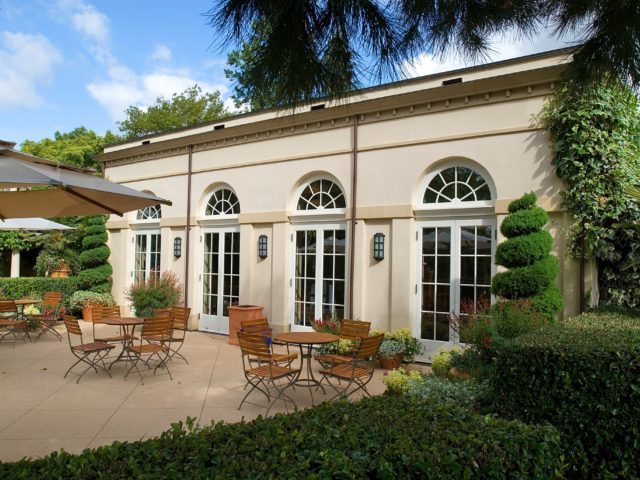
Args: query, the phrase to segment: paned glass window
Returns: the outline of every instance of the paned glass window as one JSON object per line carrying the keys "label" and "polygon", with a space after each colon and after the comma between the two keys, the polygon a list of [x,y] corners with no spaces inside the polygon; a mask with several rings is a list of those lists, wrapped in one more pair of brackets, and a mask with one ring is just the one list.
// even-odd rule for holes
{"label": "paned glass window", "polygon": [[303,190],[298,200],[297,209],[302,210],[335,209],[345,208],[346,204],[344,195],[341,189],[337,184],[330,180],[324,179],[320,179],[309,183]]}
{"label": "paned glass window", "polygon": [[240,206],[239,201],[235,193],[228,189],[219,189],[212,194],[207,204],[205,211],[205,215],[209,216],[220,215],[225,215],[240,214]]}
{"label": "paned glass window", "polygon": [[151,206],[138,210],[137,215],[137,220],[156,220],[161,218],[161,205],[157,205]]}
{"label": "paned glass window", "polygon": [[431,180],[426,188],[423,198],[423,204],[443,204],[455,202],[468,202],[491,201],[491,191],[484,177],[474,170],[467,167],[458,166],[445,169],[435,175]]}

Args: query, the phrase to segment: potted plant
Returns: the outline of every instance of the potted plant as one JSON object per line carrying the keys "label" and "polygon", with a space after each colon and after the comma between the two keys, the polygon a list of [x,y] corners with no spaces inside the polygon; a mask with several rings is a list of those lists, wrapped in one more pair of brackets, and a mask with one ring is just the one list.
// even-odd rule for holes
{"label": "potted plant", "polygon": [[183,286],[173,272],[165,271],[159,277],[153,276],[147,281],[134,284],[125,290],[126,299],[130,302],[137,317],[151,317],[156,309],[167,308],[172,306],[181,304],[183,297]]}
{"label": "potted plant", "polygon": [[385,337],[381,344],[378,354],[378,359],[381,367],[388,370],[399,368],[402,360],[402,356],[404,349],[404,344],[399,340],[385,336]]}
{"label": "potted plant", "polygon": [[107,293],[103,294],[91,291],[85,291],[81,290],[73,293],[69,298],[68,302],[69,310],[76,315],[82,312],[83,318],[86,321],[91,321],[91,307],[96,306],[112,306],[116,304],[111,294]]}
{"label": "potted plant", "polygon": [[77,260],[76,255],[68,246],[70,241],[61,231],[53,231],[38,239],[39,244],[43,247],[36,260],[35,268],[36,273],[41,276],[50,276],[54,278],[67,277],[71,274],[71,271],[77,270]]}
{"label": "potted plant", "polygon": [[401,357],[403,363],[413,363],[416,357],[422,353],[422,345],[419,339],[413,336],[409,328],[403,328],[389,332],[381,329],[373,330],[370,335],[374,335],[384,333],[385,335],[385,340],[395,340],[403,345],[403,349]]}

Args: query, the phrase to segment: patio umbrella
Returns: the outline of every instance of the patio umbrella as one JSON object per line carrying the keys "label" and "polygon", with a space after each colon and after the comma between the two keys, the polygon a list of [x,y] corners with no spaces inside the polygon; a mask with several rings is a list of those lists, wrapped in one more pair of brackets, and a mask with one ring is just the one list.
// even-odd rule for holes
{"label": "patio umbrella", "polygon": [[126,212],[162,203],[170,206],[172,202],[121,185],[106,181],[91,174],[91,171],[59,164],[14,150],[14,144],[0,141],[0,188],[20,188],[41,187],[45,188],[0,192],[0,218],[52,217],[100,214],[108,213],[122,216]]}
{"label": "patio umbrella", "polygon": [[20,218],[18,219],[12,219],[0,220],[0,231],[15,230],[19,230],[21,229],[33,231],[52,230],[70,230],[75,228],[69,226],[41,218]]}

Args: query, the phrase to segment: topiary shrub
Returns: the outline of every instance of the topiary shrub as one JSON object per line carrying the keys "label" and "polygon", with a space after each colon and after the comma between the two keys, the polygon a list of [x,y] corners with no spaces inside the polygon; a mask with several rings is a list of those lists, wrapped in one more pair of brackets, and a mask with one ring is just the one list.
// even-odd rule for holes
{"label": "topiary shrub", "polygon": [[111,266],[107,263],[110,253],[110,249],[105,243],[107,240],[107,234],[105,225],[106,221],[106,216],[93,216],[86,219],[87,226],[85,230],[85,236],[82,241],[82,245],[85,250],[81,253],[79,259],[83,269],[78,275],[78,281],[81,289],[93,291],[99,293],[110,293],[112,283],[111,276],[113,272]]}
{"label": "topiary shrub", "polygon": [[558,288],[555,284],[555,279],[560,270],[557,259],[551,255],[552,241],[551,235],[542,229],[548,220],[548,215],[543,209],[535,205],[536,195],[531,191],[509,204],[509,214],[503,221],[500,228],[507,240],[499,245],[496,250],[496,263],[509,269],[495,275],[492,282],[492,292],[507,301],[531,299],[533,307],[552,322],[562,307],[562,298]]}
{"label": "topiary shrub", "polygon": [[640,471],[640,457],[637,452],[640,441],[640,324],[640,319],[622,315],[589,313],[555,325],[549,325],[505,343],[497,350],[491,382],[492,410],[503,416],[536,423],[549,422],[561,431],[567,459],[571,466],[570,478],[637,478]]}

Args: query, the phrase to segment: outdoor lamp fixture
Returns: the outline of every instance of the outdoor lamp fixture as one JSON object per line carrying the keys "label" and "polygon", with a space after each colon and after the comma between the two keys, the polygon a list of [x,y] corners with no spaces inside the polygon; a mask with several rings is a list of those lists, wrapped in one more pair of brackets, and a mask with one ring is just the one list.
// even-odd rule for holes
{"label": "outdoor lamp fixture", "polygon": [[376,233],[373,237],[373,258],[378,261],[384,260],[384,249],[385,235],[382,233]]}
{"label": "outdoor lamp fixture", "polygon": [[258,237],[258,254],[259,258],[263,259],[267,258],[268,254],[268,236],[263,234]]}
{"label": "outdoor lamp fixture", "polygon": [[177,237],[175,238],[174,239],[174,246],[173,244],[174,250],[173,248],[174,253],[174,257],[179,258],[181,257],[182,251],[182,241],[181,237]]}

